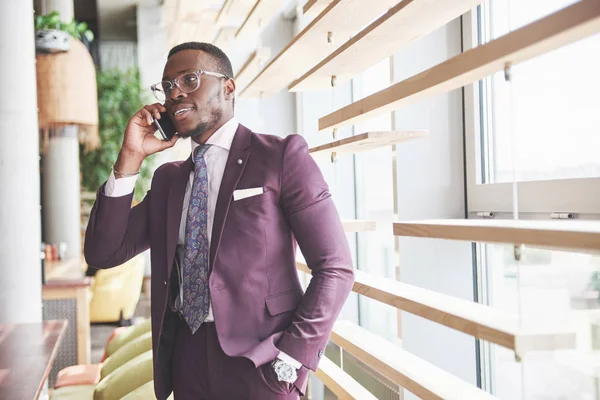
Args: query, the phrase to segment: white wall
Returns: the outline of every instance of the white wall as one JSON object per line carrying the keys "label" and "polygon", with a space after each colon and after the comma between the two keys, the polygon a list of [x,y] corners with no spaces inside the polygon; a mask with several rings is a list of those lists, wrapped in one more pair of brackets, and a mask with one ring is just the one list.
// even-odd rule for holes
{"label": "white wall", "polygon": [[[251,99],[237,98],[235,114],[240,123],[255,131],[283,136],[296,132],[295,97],[293,93],[282,92],[262,99]],[[271,48],[271,57],[276,56],[293,38],[293,22],[285,19],[280,15],[272,20],[265,28],[258,41],[262,46]],[[238,46],[230,51],[225,50],[232,61],[235,74],[254,50],[254,46],[250,47]]]}
{"label": "white wall", "polygon": [[[463,147],[462,91],[456,90],[404,107],[396,112],[396,129],[429,129],[429,137],[398,146],[399,220],[443,218],[465,218]],[[471,243],[462,242],[409,238],[400,238],[400,274],[403,282],[469,300],[474,298]],[[476,383],[476,363],[475,340],[469,336],[409,314],[402,312],[402,335],[404,348],[414,354],[469,382]],[[461,49],[461,37],[460,22],[456,20],[412,44],[394,56],[394,81],[400,81],[460,53]]]}
{"label": "white wall", "polygon": [[138,38],[137,49],[137,56],[142,87],[147,88],[161,79],[168,52],[166,34],[161,25],[163,13],[162,7],[154,5],[148,5],[140,4],[137,8],[137,34]]}

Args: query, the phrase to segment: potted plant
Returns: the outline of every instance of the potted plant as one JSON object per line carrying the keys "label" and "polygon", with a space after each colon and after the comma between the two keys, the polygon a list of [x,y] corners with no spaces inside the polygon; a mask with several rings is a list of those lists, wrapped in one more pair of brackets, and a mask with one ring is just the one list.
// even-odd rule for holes
{"label": "potted plant", "polygon": [[35,20],[35,28],[36,32],[35,36],[36,50],[43,52],[55,52],[68,51],[70,47],[70,36],[85,42],[90,42],[94,39],[94,35],[85,22],[78,22],[74,20],[67,22],[61,21],[59,12],[53,10],[50,14],[37,16]]}

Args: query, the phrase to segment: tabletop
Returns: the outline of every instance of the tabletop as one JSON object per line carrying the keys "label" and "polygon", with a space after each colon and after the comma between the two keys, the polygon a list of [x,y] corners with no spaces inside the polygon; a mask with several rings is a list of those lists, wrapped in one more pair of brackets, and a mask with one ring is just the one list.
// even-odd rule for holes
{"label": "tabletop", "polygon": [[0,400],[34,400],[39,397],[50,371],[67,326],[67,320],[50,320],[34,323],[10,324],[0,324]]}

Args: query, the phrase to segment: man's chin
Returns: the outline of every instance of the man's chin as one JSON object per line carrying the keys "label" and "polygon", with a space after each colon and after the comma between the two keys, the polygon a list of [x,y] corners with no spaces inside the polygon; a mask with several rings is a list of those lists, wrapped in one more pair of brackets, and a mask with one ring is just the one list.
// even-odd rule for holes
{"label": "man's chin", "polygon": [[189,138],[190,136],[191,138],[191,133],[189,132],[179,132],[178,130],[177,134],[180,138],[185,139]]}
{"label": "man's chin", "polygon": [[188,129],[190,128],[185,129],[181,128],[183,129],[178,130],[178,136],[183,139],[192,138],[196,136],[197,136],[197,129]]}

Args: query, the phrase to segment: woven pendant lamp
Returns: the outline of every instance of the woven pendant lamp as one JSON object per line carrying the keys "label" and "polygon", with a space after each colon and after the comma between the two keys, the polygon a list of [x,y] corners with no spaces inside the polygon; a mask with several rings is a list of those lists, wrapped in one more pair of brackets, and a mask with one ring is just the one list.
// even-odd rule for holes
{"label": "woven pendant lamp", "polygon": [[77,125],[79,129],[79,139],[88,150],[98,148],[100,144],[98,132],[98,112],[96,74],[95,68],[92,58],[84,44],[79,40],[71,38],[70,51],[51,54],[40,53],[36,55],[38,113],[39,128],[42,135],[41,140],[42,152],[44,152],[48,140],[52,135],[57,135],[61,128],[68,125]]}

